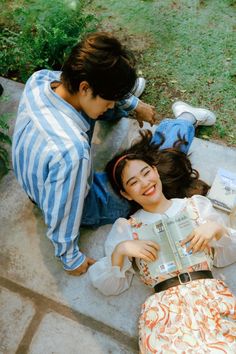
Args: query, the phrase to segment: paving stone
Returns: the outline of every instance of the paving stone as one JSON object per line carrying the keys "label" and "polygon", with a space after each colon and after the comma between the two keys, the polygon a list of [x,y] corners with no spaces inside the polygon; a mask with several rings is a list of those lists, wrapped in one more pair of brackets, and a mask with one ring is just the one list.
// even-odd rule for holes
{"label": "paving stone", "polygon": [[0,290],[0,354],[14,354],[16,351],[20,342],[23,337],[24,333],[35,313],[34,305],[28,300],[15,293],[12,292],[1,287]]}
{"label": "paving stone", "polygon": [[84,326],[72,320],[54,313],[50,313],[44,317],[33,339],[29,350],[29,354],[43,354],[47,353],[60,354],[115,354],[132,354],[138,353],[138,350],[127,348],[119,343],[115,340],[99,332]]}
{"label": "paving stone", "polygon": [[216,174],[218,168],[220,167],[230,170],[228,171],[236,172],[236,148],[227,147],[227,146],[204,140],[195,137],[190,149],[191,159],[193,165],[200,173],[201,178],[205,181],[211,185],[213,181]]}

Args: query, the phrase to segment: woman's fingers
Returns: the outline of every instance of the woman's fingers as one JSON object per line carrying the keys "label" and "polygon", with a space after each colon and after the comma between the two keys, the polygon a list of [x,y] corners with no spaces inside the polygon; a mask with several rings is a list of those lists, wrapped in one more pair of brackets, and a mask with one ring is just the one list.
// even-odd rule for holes
{"label": "woman's fingers", "polygon": [[144,250],[141,256],[142,259],[148,262],[151,262],[156,260],[157,256],[153,255],[152,253],[146,250]]}
{"label": "woman's fingers", "polygon": [[209,248],[207,240],[204,240],[201,247],[200,247],[199,251],[203,251]]}
{"label": "woman's fingers", "polygon": [[159,244],[155,242],[150,240],[151,241],[147,241],[147,245],[151,246],[152,247],[156,250],[159,251],[160,249],[160,248]]}
{"label": "woman's fingers", "polygon": [[194,249],[194,248],[196,244],[199,240],[199,237],[198,236],[194,234],[194,232],[186,239],[187,241],[185,243],[186,247],[186,251],[189,252]]}
{"label": "woman's fingers", "polygon": [[185,244],[189,242],[190,242],[187,246],[186,251],[189,252],[192,250],[193,253],[197,252],[202,251],[207,247],[208,241],[204,236],[196,234],[195,235],[194,232],[185,240],[186,242],[181,241],[183,242],[180,244]]}
{"label": "woman's fingers", "polygon": [[193,244],[192,249],[193,253],[200,251],[201,248],[204,242],[204,239],[199,238],[196,242],[197,243]]}
{"label": "woman's fingers", "polygon": [[193,232],[188,235],[190,236],[188,236],[184,239],[181,241],[180,245],[183,246],[187,243],[191,241],[194,236],[194,232]]}
{"label": "woman's fingers", "polygon": [[195,229],[190,235],[183,240],[180,243],[183,248],[184,244],[186,247],[186,251],[188,252],[193,251],[194,253],[199,251],[203,249],[205,244],[207,241],[203,235],[197,233]]}
{"label": "woman's fingers", "polygon": [[153,261],[157,259],[157,253],[159,249],[159,246],[157,244],[150,242],[151,243],[147,243],[143,249],[143,259],[147,261]]}

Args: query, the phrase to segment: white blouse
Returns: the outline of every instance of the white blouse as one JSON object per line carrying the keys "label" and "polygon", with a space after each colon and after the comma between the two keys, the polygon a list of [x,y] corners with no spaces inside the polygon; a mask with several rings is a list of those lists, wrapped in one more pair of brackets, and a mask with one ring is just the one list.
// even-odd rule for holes
{"label": "white blouse", "polygon": [[[135,271],[134,270],[131,262],[128,257],[124,257],[124,263],[121,270],[119,266],[112,266],[111,256],[115,248],[120,242],[128,240],[133,240],[131,223],[126,218],[119,218],[114,224],[108,235],[105,245],[105,257],[102,258],[89,268],[88,272],[93,285],[96,288],[105,295],[117,295],[129,288]],[[211,202],[205,197],[198,195],[196,195],[190,198],[180,199],[172,199],[172,204],[165,214],[168,217],[172,217],[185,208],[187,203],[191,202],[197,211],[199,216],[198,222],[203,223],[207,220],[215,221],[226,227],[227,234],[223,235],[221,239],[212,241],[210,245],[214,248],[214,259],[213,264],[218,267],[223,267],[233,263],[236,261],[236,230],[230,228],[227,219],[225,221],[223,216],[213,208]],[[161,218],[162,214],[148,212],[141,209],[131,216],[136,220],[142,221],[143,223],[148,224],[152,223]]]}

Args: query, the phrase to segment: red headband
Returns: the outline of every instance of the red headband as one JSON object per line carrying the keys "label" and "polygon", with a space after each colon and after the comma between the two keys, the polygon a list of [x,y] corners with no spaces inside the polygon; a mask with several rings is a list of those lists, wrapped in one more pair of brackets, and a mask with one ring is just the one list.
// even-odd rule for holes
{"label": "red headband", "polygon": [[117,186],[119,187],[118,183],[117,182],[116,177],[115,175],[118,164],[128,156],[133,155],[135,154],[126,154],[122,156],[116,161],[116,162],[113,168],[113,172],[112,173],[113,179]]}

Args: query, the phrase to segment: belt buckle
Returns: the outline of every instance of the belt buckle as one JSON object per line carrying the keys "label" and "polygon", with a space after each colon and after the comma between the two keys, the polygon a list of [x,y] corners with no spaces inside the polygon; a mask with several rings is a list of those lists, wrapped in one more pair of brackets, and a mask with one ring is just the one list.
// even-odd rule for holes
{"label": "belt buckle", "polygon": [[[189,272],[186,272],[178,274],[178,279],[181,285],[186,284],[192,281],[192,280],[191,276]],[[181,276],[183,276],[183,279],[181,279]]]}

